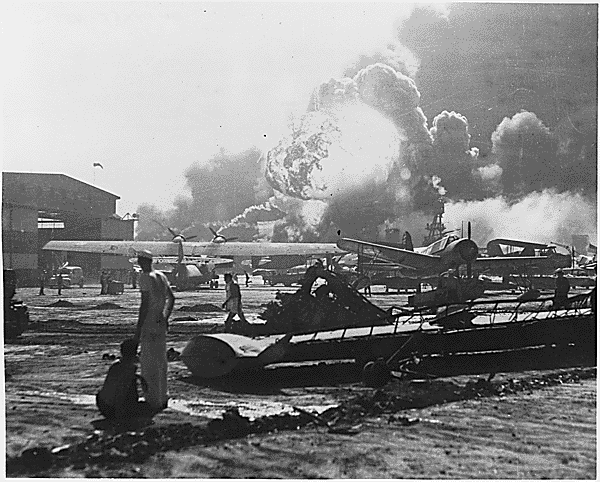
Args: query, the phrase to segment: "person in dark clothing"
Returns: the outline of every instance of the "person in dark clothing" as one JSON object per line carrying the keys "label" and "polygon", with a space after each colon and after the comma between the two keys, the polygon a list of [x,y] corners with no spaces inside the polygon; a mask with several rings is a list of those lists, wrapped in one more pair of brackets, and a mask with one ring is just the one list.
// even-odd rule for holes
{"label": "person in dark clothing", "polygon": [[141,376],[136,374],[137,368],[137,342],[133,339],[127,339],[121,345],[121,359],[110,367],[102,388],[96,396],[96,401],[98,408],[103,416],[108,419],[123,420],[127,419],[151,416],[155,414],[147,403],[139,400],[137,383],[139,379],[144,389],[145,381]]}
{"label": "person in dark clothing", "polygon": [[228,316],[225,322],[225,331],[231,331],[234,317],[237,315],[243,323],[247,321],[242,310],[241,293],[239,286],[234,280],[232,274],[228,273],[223,276],[226,283],[226,299],[222,306],[222,308],[228,311]]}
{"label": "person in dark clothing", "polygon": [[62,292],[63,284],[63,276],[61,273],[57,273],[56,277],[57,281],[57,289],[58,293],[56,293],[60,296]]}
{"label": "person in dark clothing", "polygon": [[553,305],[554,308],[568,307],[568,294],[570,289],[570,285],[569,280],[565,277],[563,272],[560,269],[557,273],[554,302]]}
{"label": "person in dark clothing", "polygon": [[101,291],[100,295],[104,295],[108,294],[108,279],[107,275],[105,271],[102,271],[100,277]]}
{"label": "person in dark clothing", "polygon": [[139,275],[138,271],[134,268],[131,272],[131,278],[132,288],[135,289],[137,288],[138,281],[139,277]]}
{"label": "person in dark clothing", "polygon": [[38,295],[45,295],[44,291],[46,280],[46,278],[47,274],[45,270],[41,270],[38,278],[40,290]]}

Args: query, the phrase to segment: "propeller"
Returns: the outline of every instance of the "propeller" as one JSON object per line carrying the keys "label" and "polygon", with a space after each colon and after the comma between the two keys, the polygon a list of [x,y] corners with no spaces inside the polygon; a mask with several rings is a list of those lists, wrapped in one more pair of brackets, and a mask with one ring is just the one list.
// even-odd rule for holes
{"label": "propeller", "polygon": [[234,237],[228,238],[218,233],[213,227],[209,226],[209,229],[213,235],[213,238],[212,242],[224,242],[233,241],[238,239],[238,237]]}
{"label": "propeller", "polygon": [[166,226],[161,223],[158,220],[154,219],[152,220],[163,228],[169,231],[169,232],[173,237],[173,239],[177,237],[181,237],[184,242],[193,239],[197,237],[197,235],[189,236],[189,237],[184,235],[183,232],[184,230],[178,233],[172,228]]}

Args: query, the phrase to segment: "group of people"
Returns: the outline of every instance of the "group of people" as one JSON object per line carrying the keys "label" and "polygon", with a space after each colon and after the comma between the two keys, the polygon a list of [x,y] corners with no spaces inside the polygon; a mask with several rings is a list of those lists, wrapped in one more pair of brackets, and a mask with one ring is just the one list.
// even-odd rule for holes
{"label": "group of people", "polygon": [[105,295],[109,294],[109,288],[111,281],[113,281],[111,273],[105,270],[104,269],[101,273],[100,278],[101,290],[100,294]]}
{"label": "group of people", "polygon": [[[152,254],[148,251],[139,251],[137,261],[142,271],[140,278],[141,303],[134,337],[121,343],[121,359],[110,368],[102,388],[97,395],[97,405],[101,413],[108,419],[124,419],[151,416],[167,408],[167,369],[166,336],[168,329],[168,321],[174,306],[175,298],[167,279],[163,272],[152,270]],[[138,399],[138,381],[146,398],[143,402]],[[141,369],[141,376],[137,375],[137,356],[138,346],[140,350],[139,361]]]}
{"label": "group of people", "polygon": [[[45,296],[45,288],[49,278],[47,270],[40,270],[40,273],[38,277],[39,289],[38,296]],[[58,271],[55,275],[56,279],[56,283],[57,293],[59,296],[62,294],[62,290],[64,286],[63,274]]]}
{"label": "group of people", "polygon": [[[96,398],[98,409],[108,419],[123,420],[142,417],[150,417],[165,409],[168,405],[167,384],[167,364],[166,335],[168,331],[168,321],[174,307],[175,297],[165,274],[152,268],[152,254],[148,251],[139,251],[137,261],[142,271],[139,277],[141,300],[134,338],[125,340],[121,345],[121,359],[110,367],[103,385]],[[231,274],[225,274],[226,298],[222,306],[229,312],[225,323],[226,330],[231,329],[236,314],[244,323],[246,320],[242,311],[241,290]],[[139,360],[141,374],[137,375],[138,347],[140,351]],[[139,386],[144,394],[144,401],[139,400]]]}

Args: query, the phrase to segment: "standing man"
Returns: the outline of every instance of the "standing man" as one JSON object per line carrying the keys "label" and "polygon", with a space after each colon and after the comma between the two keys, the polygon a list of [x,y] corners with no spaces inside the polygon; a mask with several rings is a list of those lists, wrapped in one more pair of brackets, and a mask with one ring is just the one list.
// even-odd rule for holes
{"label": "standing man", "polygon": [[231,331],[233,319],[237,313],[241,321],[246,322],[247,321],[242,310],[241,296],[241,292],[238,284],[234,282],[232,274],[228,273],[223,276],[226,283],[226,299],[222,306],[226,310],[228,311],[228,316],[225,322],[225,331]]}
{"label": "standing man", "polygon": [[552,307],[556,308],[567,307],[568,303],[568,295],[570,288],[570,284],[568,279],[564,277],[564,274],[562,270],[558,270],[557,273],[554,302]]}
{"label": "standing man", "polygon": [[167,371],[166,334],[168,330],[168,319],[173,309],[175,298],[165,275],[161,272],[152,270],[152,254],[146,250],[138,252],[138,264],[142,270],[140,277],[141,305],[134,340],[141,345],[140,363],[141,367],[141,376],[147,381],[147,390],[145,394],[145,400],[154,411],[161,411],[167,407]]}
{"label": "standing man", "polygon": [[38,279],[40,288],[39,293],[40,296],[45,295],[44,290],[46,279],[46,271],[44,270],[40,270],[40,274]]}
{"label": "standing man", "polygon": [[101,272],[100,280],[101,288],[101,295],[106,295],[107,293],[107,278],[106,273],[103,269]]}
{"label": "standing man", "polygon": [[63,278],[61,273],[59,271],[56,276],[57,282],[57,286],[58,296],[60,296],[62,291],[63,285]]}
{"label": "standing man", "polygon": [[132,267],[131,274],[131,278],[132,288],[135,289],[137,288],[138,278],[139,275],[137,269],[136,271],[135,267]]}

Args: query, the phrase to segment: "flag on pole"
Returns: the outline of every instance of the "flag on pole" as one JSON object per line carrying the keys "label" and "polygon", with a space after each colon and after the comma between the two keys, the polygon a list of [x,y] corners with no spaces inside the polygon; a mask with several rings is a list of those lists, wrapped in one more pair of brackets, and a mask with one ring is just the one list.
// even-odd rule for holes
{"label": "flag on pole", "polygon": [[100,167],[102,170],[103,168],[102,164],[95,162],[94,164],[93,162],[93,167]]}

